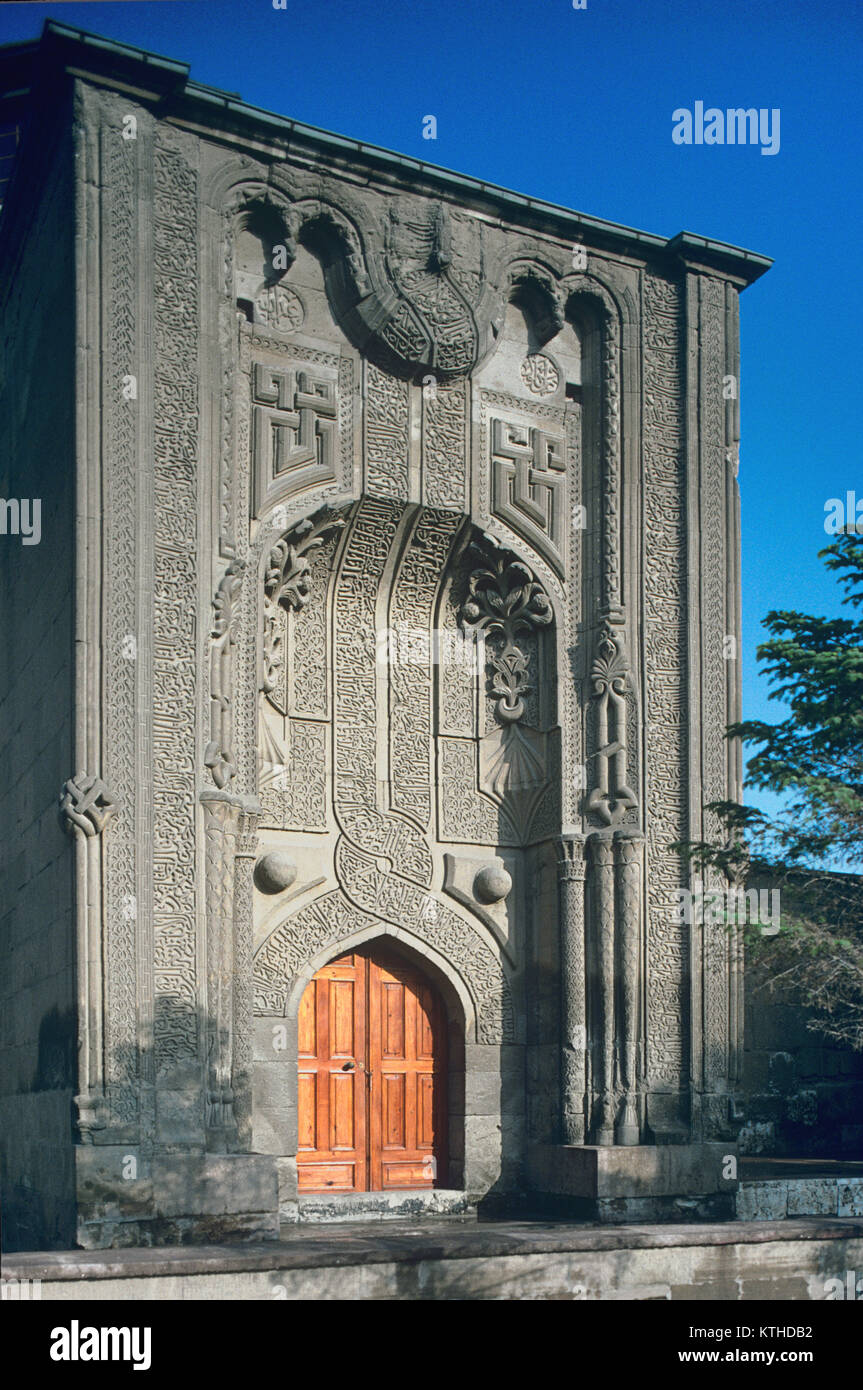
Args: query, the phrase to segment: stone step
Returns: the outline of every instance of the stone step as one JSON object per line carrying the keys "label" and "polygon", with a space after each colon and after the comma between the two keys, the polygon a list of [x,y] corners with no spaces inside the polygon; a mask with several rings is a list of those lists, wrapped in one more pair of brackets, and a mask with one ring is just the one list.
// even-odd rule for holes
{"label": "stone step", "polygon": [[789,1177],[782,1178],[756,1179],[741,1179],[736,1196],[736,1218],[743,1221],[773,1221],[806,1216],[847,1217],[863,1217],[863,1176],[829,1176]]}
{"label": "stone step", "polygon": [[466,1194],[458,1190],[434,1189],[430,1190],[394,1190],[345,1194],[312,1193],[300,1195],[298,1203],[298,1218],[300,1222],[332,1222],[410,1219],[425,1216],[465,1215],[471,1210],[471,1204]]}
{"label": "stone step", "polygon": [[606,1228],[551,1221],[482,1222],[454,1217],[431,1218],[418,1223],[398,1222],[376,1226],[358,1222],[324,1228],[295,1223],[278,1241],[234,1245],[24,1253],[4,1257],[5,1298],[55,1300],[262,1300],[341,1301],[472,1300],[826,1300],[847,1287],[849,1272],[863,1270],[863,1220],[791,1219],[770,1223],[728,1222]]}

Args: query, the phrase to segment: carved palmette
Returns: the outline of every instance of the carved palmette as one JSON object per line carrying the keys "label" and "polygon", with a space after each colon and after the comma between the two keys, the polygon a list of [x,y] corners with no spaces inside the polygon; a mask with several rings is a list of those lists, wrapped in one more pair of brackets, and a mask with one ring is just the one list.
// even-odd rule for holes
{"label": "carved palmette", "polygon": [[596,782],[588,798],[588,809],[609,826],[618,823],[626,811],[636,806],[638,798],[627,782],[627,697],[631,692],[621,615],[617,614],[606,620],[600,633],[596,655],[591,672],[596,698]]}

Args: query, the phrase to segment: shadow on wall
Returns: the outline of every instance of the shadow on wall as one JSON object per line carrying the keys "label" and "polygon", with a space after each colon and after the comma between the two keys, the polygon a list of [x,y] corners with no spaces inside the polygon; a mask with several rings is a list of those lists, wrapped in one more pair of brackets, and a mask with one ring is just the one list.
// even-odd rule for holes
{"label": "shadow on wall", "polygon": [[[0,1106],[3,1191],[1,1240],[6,1252],[84,1247],[197,1243],[260,1237],[261,1213],[275,1213],[277,1198],[272,1154],[252,1154],[242,1173],[236,1172],[234,1155],[251,1153],[250,1089],[237,1088],[235,1109],[240,1131],[218,1131],[218,1106],[207,1131],[206,1064],[197,1053],[197,1037],[203,1036],[208,1051],[215,1040],[206,1017],[189,1009],[184,1034],[196,1053],[174,1058],[160,1071],[158,1092],[154,1086],[152,1053],[138,1058],[121,1048],[108,1060],[108,1073],[124,1080],[110,1089],[111,1113],[110,1143],[104,1143],[106,1112],[95,1116],[93,1143],[81,1144],[76,1128],[76,1027],[74,1011],[61,1014],[55,1007],[41,1020],[36,1068]],[[463,1088],[455,1088],[449,1128],[457,1150],[451,1155],[459,1187],[466,1138],[473,1155],[473,1195],[484,1191],[479,1212],[489,1216],[516,1200],[521,1190],[525,1132],[525,1048],[521,1045],[483,1046],[470,1044],[470,1103],[465,1107]],[[463,1038],[450,1038],[458,1066],[465,1077]]]}
{"label": "shadow on wall", "polygon": [[76,1067],[76,1027],[74,1010],[61,1011],[55,1006],[45,1014],[39,1026],[36,1065],[29,1081],[20,1075],[13,1090],[0,1100],[0,1192],[0,1248],[6,1251],[71,1247],[74,1243],[75,1219],[74,1184],[71,1144]]}
{"label": "shadow on wall", "polygon": [[863,1159],[863,1055],[841,1047],[808,1028],[806,1011],[772,1001],[764,991],[755,992],[747,980],[745,1013],[744,1090],[745,1122],[740,1132],[740,1154],[788,1157]]}

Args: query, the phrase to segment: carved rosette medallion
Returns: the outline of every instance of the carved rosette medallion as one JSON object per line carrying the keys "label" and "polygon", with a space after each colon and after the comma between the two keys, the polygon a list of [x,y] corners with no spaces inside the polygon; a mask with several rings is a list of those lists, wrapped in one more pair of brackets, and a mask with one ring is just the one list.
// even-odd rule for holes
{"label": "carved rosette medallion", "polygon": [[305,313],[301,299],[293,290],[283,285],[273,285],[262,288],[255,299],[256,320],[270,328],[282,332],[293,332],[298,330],[304,321]]}
{"label": "carved rosette medallion", "polygon": [[522,361],[520,371],[522,381],[532,393],[538,396],[550,396],[558,390],[560,383],[560,372],[551,358],[541,353],[533,353]]}

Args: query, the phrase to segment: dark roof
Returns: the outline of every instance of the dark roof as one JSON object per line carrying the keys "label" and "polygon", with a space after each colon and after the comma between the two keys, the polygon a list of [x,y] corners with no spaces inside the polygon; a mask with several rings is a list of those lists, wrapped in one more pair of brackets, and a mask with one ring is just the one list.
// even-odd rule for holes
{"label": "dark roof", "polygon": [[0,131],[22,124],[31,90],[36,87],[40,66],[108,81],[143,99],[158,99],[160,116],[180,122],[192,120],[209,128],[267,141],[277,151],[302,150],[325,159],[334,167],[363,164],[382,178],[449,196],[477,209],[493,212],[519,224],[586,241],[591,246],[637,255],[682,258],[716,270],[746,285],[761,276],[772,264],[770,257],[683,231],[670,239],[593,217],[380,147],[326,131],[247,104],[235,93],[225,92],[190,80],[190,65],[48,19],[38,40],[0,47]]}

